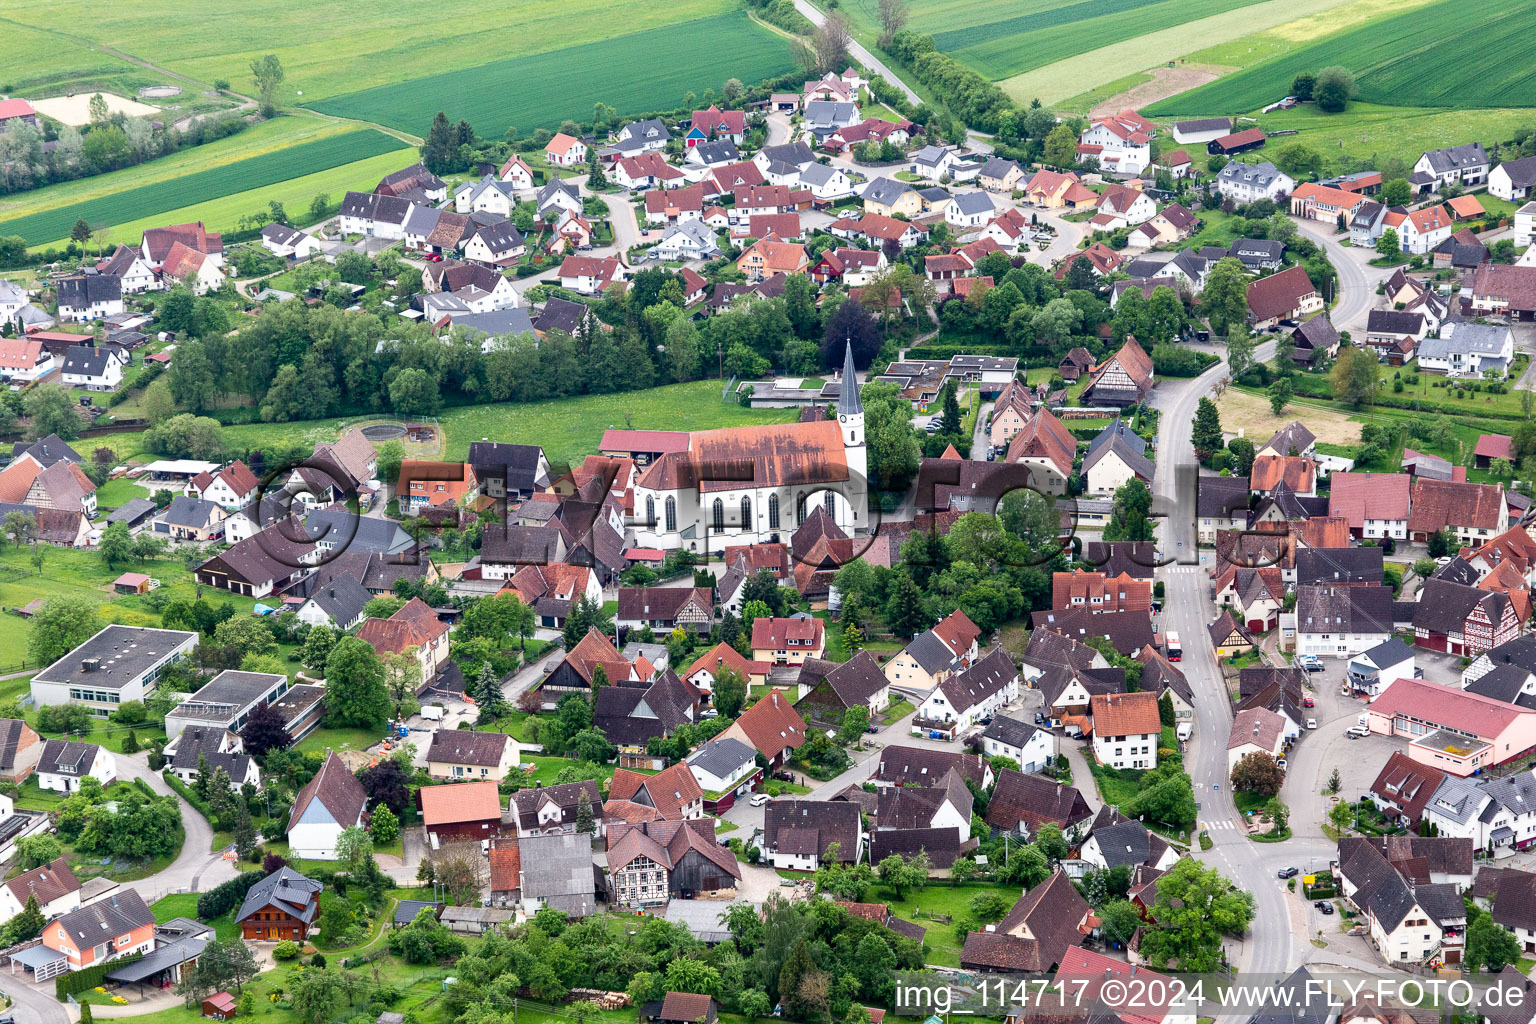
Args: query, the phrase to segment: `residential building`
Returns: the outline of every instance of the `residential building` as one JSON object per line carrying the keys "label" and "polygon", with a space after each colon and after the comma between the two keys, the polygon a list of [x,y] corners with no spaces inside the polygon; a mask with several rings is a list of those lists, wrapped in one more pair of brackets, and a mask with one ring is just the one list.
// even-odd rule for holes
{"label": "residential building", "polygon": [[1021,772],[1031,774],[1044,771],[1053,766],[1057,757],[1055,737],[1051,732],[1013,717],[998,714],[982,734],[982,748],[988,756],[1004,756],[1017,761]]}
{"label": "residential building", "polygon": [[125,889],[101,902],[85,906],[47,924],[42,931],[42,945],[68,958],[68,970],[79,970],[128,955],[153,950],[155,917],[134,889]]}
{"label": "residential building", "polygon": [[941,681],[919,709],[919,720],[950,724],[955,729],[964,728],[992,715],[1002,706],[1018,696],[1019,670],[1000,646],[982,656],[968,668]]}
{"label": "residential building", "polygon": [[1438,191],[1441,186],[1456,183],[1466,186],[1482,183],[1488,176],[1490,160],[1481,142],[1467,144],[1426,151],[1413,165],[1413,171],[1431,175],[1435,181],[1431,191]]}
{"label": "residential building", "polygon": [[520,747],[515,737],[498,733],[440,729],[433,733],[432,741],[426,753],[428,775],[435,779],[471,780],[487,779],[499,783],[519,767]]}
{"label": "residential building", "polygon": [[1522,619],[1510,597],[1502,593],[1440,579],[1431,579],[1424,582],[1413,618],[1415,644],[1428,649],[1458,655],[1475,657],[1513,640],[1519,635]]}
{"label": "residential building", "polygon": [[317,924],[323,887],[321,882],[307,878],[291,867],[285,866],[267,876],[250,888],[235,916],[236,923],[240,926],[242,939],[246,941],[275,941],[290,940],[304,945]]}
{"label": "residential building", "polygon": [[1092,911],[1061,868],[1057,867],[1048,879],[1025,892],[1000,922],[968,932],[959,960],[962,970],[984,972],[1050,971],[1062,964],[1092,930]]}
{"label": "residential building", "polygon": [[116,766],[114,756],[104,748],[94,744],[55,739],[49,739],[43,743],[36,768],[39,789],[68,793],[77,791],[85,777],[95,778],[104,787],[116,780]]}
{"label": "residential building", "polygon": [[1253,281],[1248,287],[1247,294],[1251,321],[1258,327],[1272,326],[1287,320],[1301,320],[1323,311],[1324,301],[1302,266],[1294,266],[1270,276]]}
{"label": "residential building", "polygon": [[1248,203],[1258,199],[1276,199],[1282,195],[1287,195],[1297,187],[1295,180],[1267,161],[1254,164],[1235,162],[1228,162],[1217,175],[1216,190],[1224,197],[1238,204]]}
{"label": "residential building", "polygon": [[1442,324],[1438,338],[1424,338],[1418,345],[1419,368],[1425,372],[1440,373],[1453,377],[1480,376],[1489,371],[1507,371],[1514,356],[1514,341],[1511,329],[1503,325],[1481,324],[1454,319]]}
{"label": "residential building", "polygon": [[794,707],[803,717],[840,722],[848,710],[855,707],[864,707],[872,719],[890,705],[890,683],[871,653],[862,650],[848,661],[841,664],[812,659],[802,663],[797,688],[799,693]]}
{"label": "residential building", "polygon": [[290,812],[288,831],[289,846],[295,856],[318,860],[337,860],[336,843],[344,829],[363,825],[367,796],[356,776],[333,751],[313,779],[301,789]]}
{"label": "residential building", "polygon": [[755,702],[745,711],[719,736],[734,738],[753,747],[766,759],[771,768],[785,763],[806,740],[806,724],[792,706],[787,691],[776,688]]}
{"label": "residential building", "polygon": [[795,665],[803,663],[807,658],[822,658],[825,647],[825,620],[807,618],[761,618],[754,620],[751,644],[754,660],[779,665]]}
{"label": "residential building", "polygon": [[761,845],[771,866],[781,870],[815,871],[825,862],[856,864],[864,860],[864,838],[858,805],[839,801],[818,801],[795,798],[779,798],[768,803],[764,809],[764,832]]}
{"label": "residential building", "polygon": [[1090,701],[1093,729],[1092,744],[1095,755],[1101,763],[1117,769],[1149,770],[1156,767],[1161,728],[1158,710],[1158,696],[1150,692],[1141,691],[1132,693],[1094,694]]}
{"label": "residential building", "polygon": [[584,803],[595,820],[595,835],[601,837],[604,833],[602,818],[603,794],[595,782],[585,781],[524,789],[515,792],[510,801],[518,836],[522,838],[575,833],[579,819],[584,815],[581,808]]}
{"label": "residential building", "polygon": [[[1340,586],[1328,585],[1298,586],[1295,610],[1295,650],[1298,655],[1347,658],[1355,656],[1380,645],[1391,636],[1393,624],[1391,590],[1381,586]],[[1282,625],[1288,620],[1282,616]]]}

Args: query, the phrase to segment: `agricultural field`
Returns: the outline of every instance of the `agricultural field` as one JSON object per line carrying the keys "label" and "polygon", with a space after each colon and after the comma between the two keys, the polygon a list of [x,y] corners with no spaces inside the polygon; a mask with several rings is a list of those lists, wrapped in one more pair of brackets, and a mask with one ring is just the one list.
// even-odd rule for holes
{"label": "agricultural field", "polygon": [[[635,33],[739,10],[736,0],[677,0],[663,5],[645,0],[583,0],[577,12],[564,0],[524,0],[498,8],[492,25],[476,19],[444,20],[440,8],[375,0],[315,0],[298,8],[289,0],[211,0],[193,5],[184,0],[145,0],[129,5],[103,5],[87,0],[51,0],[45,5],[19,0],[0,0],[0,24],[5,24],[7,83],[22,86],[44,78],[79,88],[75,80],[83,71],[138,75],[141,85],[171,80],[89,47],[108,47],[204,83],[227,78],[237,92],[250,92],[249,60],[265,53],[277,53],[287,73],[280,101],[289,104],[333,97],[374,86],[398,84],[404,75],[467,68],[502,60],[511,52],[530,54],[609,39],[618,31]],[[709,37],[692,37],[678,52],[677,64],[694,63],[717,42]],[[615,74],[637,75],[654,53],[627,49]],[[18,50],[11,25],[25,35]],[[600,65],[581,69],[591,75]]]}
{"label": "agricultural field", "polygon": [[[308,104],[321,113],[379,124],[423,135],[438,110],[468,121],[485,137],[497,137],[511,125],[523,132],[558,126],[565,119],[590,118],[594,103],[603,102],[626,111],[639,112],[677,106],[687,92],[719,87],[731,77],[751,84],[790,70],[790,55],[784,39],[750,20],[743,12],[693,21],[385,85]],[[687,60],[671,58],[687,52]]]}
{"label": "agricultural field", "polygon": [[1393,14],[1296,48],[1202,87],[1150,107],[1149,113],[1163,116],[1247,113],[1286,96],[1295,74],[1342,64],[1355,74],[1361,101],[1415,107],[1510,107],[1536,104],[1536,68],[1512,51],[1493,46],[1505,59],[1487,60],[1492,39],[1522,38],[1536,28],[1536,8],[1520,0],[1491,0],[1473,7],[1453,0],[1440,0],[1421,9]]}
{"label": "agricultural field", "polygon": [[138,88],[168,82],[167,78],[118,57],[93,49],[88,42],[53,30],[60,24],[42,5],[23,7],[19,14],[37,13],[37,23],[43,27],[33,27],[12,19],[11,2],[0,4],[0,36],[4,37],[6,57],[0,93],[30,95],[94,87],[122,91],[131,96]]}
{"label": "agricultural field", "polygon": [[163,221],[163,213],[279,183],[402,149],[404,145],[395,137],[373,130],[356,130],[211,168],[2,221],[0,234],[23,236],[31,246],[66,237],[78,218],[94,225],[115,226],[130,219],[147,217]]}
{"label": "agricultural field", "polygon": [[[1426,107],[1395,107],[1355,101],[1341,114],[1326,114],[1310,104],[1258,116],[1258,123],[1268,131],[1295,130],[1298,135],[1271,143],[1276,146],[1299,142],[1330,158],[1339,155],[1365,160],[1375,164],[1395,156],[1410,165],[1426,150],[1457,142],[1483,141],[1486,146],[1512,137],[1515,129],[1533,122],[1530,109],[1508,108],[1455,110]],[[1251,153],[1252,160],[1273,159],[1273,153],[1262,149]]]}

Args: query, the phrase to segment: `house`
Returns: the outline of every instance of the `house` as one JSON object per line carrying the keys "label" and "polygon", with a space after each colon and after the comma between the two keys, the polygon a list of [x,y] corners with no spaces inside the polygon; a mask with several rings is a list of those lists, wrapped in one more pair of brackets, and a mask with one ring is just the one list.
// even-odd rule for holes
{"label": "house", "polygon": [[761,846],[770,864],[780,870],[816,871],[824,862],[857,864],[863,861],[864,840],[859,807],[855,804],[838,801],[818,801],[794,798],[779,798],[768,803],[764,809],[764,829]]}
{"label": "house", "polygon": [[1059,264],[1053,276],[1058,280],[1064,280],[1072,265],[1080,260],[1085,260],[1096,277],[1102,277],[1115,272],[1120,269],[1123,259],[1119,253],[1100,242],[1093,242],[1087,248],[1075,251]]}
{"label": "house", "polygon": [[94,778],[104,786],[116,780],[116,766],[114,756],[104,748],[94,744],[52,739],[43,743],[36,767],[39,788],[66,793],[77,791],[85,777]]}
{"label": "house", "polygon": [[1285,737],[1285,720],[1280,714],[1261,707],[1255,707],[1236,711],[1227,744],[1227,760],[1229,773],[1246,757],[1254,753],[1263,753],[1276,758],[1283,752]]}
{"label": "house", "polygon": [[515,264],[526,251],[526,241],[511,220],[503,220],[489,225],[479,225],[466,232],[461,242],[465,259],[498,267],[506,267]]}
{"label": "house", "polygon": [[1139,189],[1120,185],[1109,185],[1101,195],[1098,205],[1100,212],[1092,221],[1096,228],[1104,230],[1114,230],[1121,227],[1141,224],[1151,219],[1157,212],[1156,204],[1152,198]]}
{"label": "house", "polygon": [[1321,222],[1331,226],[1352,224],[1355,213],[1366,205],[1372,205],[1366,196],[1360,193],[1309,182],[1298,185],[1289,195],[1290,212],[1295,216]]}
{"label": "house", "polygon": [[[657,152],[648,152],[618,159],[613,168],[613,180],[622,187],[635,191],[642,189],[675,187],[684,183],[684,172],[666,162],[662,154]],[[696,149],[690,152],[690,156],[698,154],[701,150]]]}
{"label": "house", "polygon": [[806,740],[806,724],[789,701],[787,691],[776,688],[755,702],[739,716],[735,722],[719,735],[723,738],[734,738],[753,747],[766,759],[771,767],[786,763]]}
{"label": "house", "polygon": [[1117,769],[1153,769],[1157,763],[1157,748],[1161,733],[1157,694],[1140,690],[1133,693],[1096,694],[1091,697],[1090,706],[1093,723],[1092,744],[1095,755],[1101,763]]}
{"label": "house", "polygon": [[801,189],[809,191],[818,204],[829,204],[854,195],[854,186],[852,180],[841,167],[816,163],[808,165],[800,170],[796,182]]}
{"label": "house", "polygon": [[750,661],[729,645],[721,643],[701,654],[682,674],[683,680],[702,692],[707,700],[712,693],[715,681],[723,668],[729,668],[751,685],[760,685],[766,683],[770,667],[767,663]]}
{"label": "house", "polygon": [[724,814],[732,805],[736,798],[749,792],[763,776],[756,764],[756,750],[739,740],[729,736],[707,741],[687,757],[686,762],[703,794],[704,809],[712,814]]}
{"label": "house", "polygon": [[289,845],[295,856],[319,860],[337,860],[336,846],[342,830],[363,825],[367,796],[356,776],[336,754],[331,752],[313,779],[301,789],[290,812],[288,827]]}
{"label": "house", "polygon": [[1160,155],[1157,166],[1176,181],[1192,178],[1196,174],[1192,159],[1184,149],[1167,150]]}
{"label": "house", "polygon": [[1383,233],[1388,209],[1381,202],[1369,201],[1358,206],[1355,210],[1349,225],[1351,245],[1363,248],[1373,248]]}
{"label": "house", "polygon": [[1068,572],[1055,572],[1052,578],[1052,606],[1056,611],[1082,607],[1094,613],[1134,610],[1146,611],[1151,607],[1152,585],[1149,580],[1134,578],[1124,573],[1112,577],[1104,573],[1073,569]]}
{"label": "house", "polygon": [[1104,871],[1123,866],[1134,869],[1140,865],[1165,872],[1179,860],[1179,851],[1139,822],[1130,820],[1107,806],[1094,820],[1091,830],[1081,845],[1079,857],[1094,869]]}
{"label": "house", "polygon": [[355,636],[369,642],[381,658],[394,654],[407,654],[414,649],[422,681],[430,681],[445,667],[448,657],[448,626],[418,597],[410,600],[386,619],[367,618]]}
{"label": "house", "polygon": [[1447,653],[1474,657],[1515,639],[1520,630],[1521,618],[1513,602],[1507,594],[1439,579],[1425,580],[1413,619],[1416,645]]}
{"label": "house", "polygon": [[988,756],[1004,756],[1018,762],[1020,771],[1029,774],[1045,771],[1055,764],[1057,755],[1055,737],[1051,732],[1018,719],[998,714],[982,733],[982,748]]}
{"label": "house", "polygon": [[582,815],[581,808],[584,803],[589,813],[595,814],[595,836],[603,836],[602,814],[603,794],[595,782],[586,781],[518,790],[511,797],[511,808],[519,838],[574,833]]}
{"label": "house", "polygon": [[1223,611],[1221,615],[1209,626],[1207,630],[1217,658],[1235,657],[1255,649],[1256,645],[1251,635],[1243,624],[1235,619],[1230,611]]}
{"label": "house", "polygon": [[1041,169],[1034,174],[1025,188],[1026,196],[1029,202],[1048,209],[1076,209],[1096,204],[1098,197],[1096,193],[1082,185],[1076,174],[1071,172],[1059,172]]}
{"label": "house", "polygon": [[1316,496],[1316,465],[1311,459],[1301,456],[1264,454],[1255,458],[1250,473],[1250,489],[1256,495],[1271,495],[1283,487],[1289,494],[1308,497]]}
{"label": "house", "polygon": [[808,658],[822,658],[825,649],[824,620],[812,618],[761,618],[754,620],[751,646],[754,660],[779,665],[800,664]]}
{"label": "house", "polygon": [[994,156],[987,159],[980,169],[978,176],[978,184],[984,189],[995,192],[1011,193],[1021,188],[1024,184],[1025,174],[1024,170],[1017,162]]}
{"label": "house", "polygon": [[918,721],[952,724],[955,729],[964,728],[992,715],[1002,706],[1018,696],[1019,670],[1001,647],[996,647],[961,672],[941,680],[919,709]]}
{"label": "house", "polygon": [[35,706],[52,706],[70,703],[84,704],[94,716],[105,718],[121,704],[130,701],[142,701],[152,692],[165,668],[191,654],[199,635],[193,632],[111,624],[33,677],[30,690]]}
{"label": "house", "polygon": [[1156,134],[1155,128],[1138,114],[1132,111],[1125,111],[1118,114],[1096,118],[1081,135],[1077,152],[1080,159],[1095,158],[1103,171],[1119,175],[1132,176],[1141,174],[1151,163],[1150,138]]}
{"label": "house", "polygon": [[1145,453],[1147,442],[1117,419],[1093,439],[1083,460],[1082,471],[1087,482],[1087,494],[1112,494],[1125,483],[1134,478],[1150,484],[1156,469]]}
{"label": "house", "polygon": [[690,127],[684,136],[685,147],[692,148],[705,141],[712,139],[725,139],[740,146],[745,138],[745,111],[723,110],[712,104],[707,110],[697,110],[692,112]]}
{"label": "house", "polygon": [[[320,241],[313,236],[290,226],[273,222],[262,229],[261,238],[263,247],[276,256],[297,260],[301,260],[320,255],[323,251]],[[132,255],[132,251],[120,246],[119,252],[126,252]],[[143,266],[142,262],[136,262],[136,266]]]}
{"label": "house", "polygon": [[669,227],[659,243],[651,249],[653,259],[669,261],[698,261],[715,259],[720,253],[720,247],[716,239],[715,232],[698,219],[680,221]]}
{"label": "house", "polygon": [[563,832],[556,834],[535,835],[519,839],[522,913],[530,917],[546,906],[560,911],[570,918],[579,920],[595,913],[596,894],[600,884],[600,870],[594,868],[591,858],[591,838],[584,834]]}
{"label": "house", "polygon": [[621,768],[616,771],[609,788],[608,801],[630,801],[655,810],[664,819],[673,820],[699,818],[704,815],[703,800],[704,794],[690,766],[684,762],[679,762],[653,775],[643,775]]}
{"label": "house", "polygon": [[157,271],[166,264],[175,246],[179,244],[186,248],[222,259],[224,251],[222,236],[216,232],[208,232],[201,221],[145,230],[142,235],[140,248],[144,261]]}
{"label": "house", "polygon": [[91,268],[85,273],[60,279],[56,283],[59,314],[61,319],[78,321],[97,320],[124,312],[124,307],[121,280],[117,276],[104,275]]}
{"label": "house", "polygon": [[1174,244],[1187,238],[1197,230],[1200,222],[1196,215],[1178,203],[1172,203],[1130,232],[1127,241],[1128,246],[1147,247]]}
{"label": "house", "polygon": [[187,484],[185,495],[211,502],[229,511],[246,508],[255,501],[261,483],[244,462],[237,460],[211,473],[206,472],[198,474]]}
{"label": "house", "polygon": [[284,590],[300,580],[319,557],[317,546],[313,542],[292,540],[296,536],[305,535],[298,521],[290,519],[272,525],[204,562],[195,570],[195,579],[202,584],[259,599]]}
{"label": "house", "polygon": [[1407,212],[1388,211],[1383,220],[1384,228],[1393,230],[1397,233],[1402,251],[1412,254],[1425,254],[1434,249],[1449,238],[1454,228],[1453,219],[1449,211],[1443,206],[1438,205]]}
{"label": "house", "polygon": [[1271,163],[1267,161],[1254,164],[1231,162],[1225,165],[1217,175],[1216,187],[1219,194],[1237,204],[1249,203],[1259,199],[1275,200],[1284,195],[1288,195],[1296,186],[1295,180],[1281,171]]}
{"label": "house", "polygon": [[1450,530],[1462,545],[1479,546],[1508,528],[1508,509],[1502,485],[1488,485],[1436,479],[1416,475],[1411,479],[1408,530],[1411,540],[1426,542],[1430,536],[1442,530]]}
{"label": "house", "polygon": [[47,924],[42,931],[42,946],[67,957],[69,970],[78,970],[134,953],[147,952],[155,947],[155,917],[134,889],[124,889],[105,900],[85,906]]}
{"label": "house", "polygon": [[865,707],[872,719],[890,704],[890,683],[871,654],[860,652],[847,662],[839,664],[811,658],[802,664],[797,686],[798,692],[795,708],[805,718],[815,718],[825,722],[840,722],[847,711],[854,707]]}
{"label": "house", "polygon": [[1367,792],[1370,800],[1388,820],[1402,827],[1411,829],[1417,827],[1437,789],[1448,776],[1437,768],[1417,762],[1401,751],[1393,751]]}
{"label": "house", "polygon": [[976,660],[980,631],[962,611],[957,610],[932,628],[917,636],[899,653],[885,664],[884,674],[889,681],[900,688],[917,692],[926,692],[964,666]]}
{"label": "house", "polygon": [[909,183],[888,178],[880,177],[869,182],[860,193],[864,211],[888,217],[902,216],[911,217],[921,213],[921,196]]}
{"label": "house", "polygon": [[624,280],[625,265],[616,257],[567,256],[561,265],[559,273],[561,287],[583,295],[594,295],[610,285]]}
{"label": "house", "polygon": [[877,250],[840,248],[826,248],[817,263],[810,268],[809,275],[819,284],[838,282],[850,287],[867,285],[888,264],[883,253]]}
{"label": "house", "polygon": [[1354,657],[1347,666],[1345,681],[1351,690],[1371,696],[1378,695],[1384,687],[1399,678],[1409,678],[1417,676],[1413,650],[1400,639],[1395,637]]}
{"label": "house", "polygon": [[1477,377],[1491,371],[1507,371],[1514,356],[1513,334],[1509,326],[1476,323],[1453,319],[1442,325],[1439,338],[1423,338],[1418,347],[1418,361],[1421,370],[1453,377],[1470,376]]}
{"label": "house", "polygon": [[1225,117],[1218,117],[1176,122],[1172,127],[1172,133],[1174,140],[1182,145],[1208,143],[1231,133],[1232,123],[1230,119]]}
{"label": "house", "polygon": [[536,211],[540,218],[557,223],[562,212],[580,216],[584,208],[577,184],[557,178],[540,187],[535,196]]}
{"label": "house", "polygon": [[926,786],[887,787],[878,791],[874,826],[878,832],[889,832],[954,830],[957,843],[968,843],[971,837],[974,798],[959,773],[952,769]]}
{"label": "house", "polygon": [[1475,142],[1458,146],[1436,149],[1423,153],[1413,166],[1412,171],[1430,175],[1434,180],[1431,190],[1437,192],[1445,185],[1456,183],[1466,186],[1482,183],[1488,176],[1490,160],[1481,142]]}
{"label": "house", "polygon": [[[30,297],[26,288],[6,278],[0,285],[0,327],[18,323],[18,318],[23,308],[36,308],[30,306]],[[130,258],[137,258],[133,251],[129,250]],[[52,318],[48,318],[50,327],[53,322]]]}
{"label": "house", "polygon": [[1237,259],[1243,264],[1245,270],[1251,273],[1260,273],[1266,270],[1278,270],[1283,262],[1284,244],[1278,241],[1238,238],[1232,243],[1225,256]]}
{"label": "house", "polygon": [[980,169],[980,164],[962,157],[955,148],[928,144],[909,157],[908,168],[909,172],[923,179],[935,182],[964,181],[976,177]]}
{"label": "house", "polygon": [[428,775],[435,779],[488,779],[499,783],[519,767],[520,747],[515,737],[498,733],[440,729],[434,732],[426,756]]}
{"label": "house", "polygon": [[1503,161],[1488,174],[1488,193],[1498,198],[1508,201],[1524,200],[1529,196],[1532,186],[1536,184],[1536,157],[1524,157]]}
{"label": "house", "polygon": [[546,159],[552,166],[563,167],[579,166],[588,162],[588,146],[580,140],[562,132],[553,136],[544,148]]}
{"label": "house", "polygon": [[1092,911],[1061,868],[1057,866],[1048,879],[1025,892],[999,923],[968,932],[959,960],[962,970],[977,972],[1048,972],[1064,962],[1068,956],[1092,931]]}
{"label": "house", "polygon": [[1322,311],[1325,303],[1302,267],[1294,266],[1283,271],[1250,283],[1247,290],[1251,321],[1258,327],[1272,326],[1287,320],[1300,320]]}
{"label": "house", "polygon": [[[1344,840],[1340,844],[1338,867],[1346,896],[1365,918],[1369,937],[1383,959],[1390,963],[1417,963],[1428,959],[1441,949],[1444,938],[1442,927],[1421,905],[1416,892],[1373,843]],[[1417,888],[1433,891],[1433,886],[1421,886]]]}
{"label": "house", "polygon": [[39,909],[45,919],[51,919],[78,909],[81,904],[81,884],[70,868],[65,858],[61,856],[53,862],[22,872],[0,884],[0,919],[8,921],[23,911],[29,898],[36,897]]}
{"label": "house", "polygon": [[486,780],[425,786],[418,790],[417,796],[427,840],[431,849],[437,849],[445,843],[484,840],[497,837],[501,823],[501,806],[496,782]]}
{"label": "house", "polygon": [[1193,725],[1195,697],[1192,689],[1182,671],[1152,645],[1147,645],[1133,657],[1142,664],[1141,684],[1143,689],[1159,694],[1159,699],[1166,695],[1173,707],[1176,723]]}
{"label": "house", "polygon": [[452,510],[471,499],[479,485],[473,467],[464,463],[436,462],[408,459],[401,462],[396,487],[397,494],[403,492],[400,502],[401,514],[409,516],[418,516],[426,509],[433,508]]}
{"label": "house", "polygon": [[736,266],[749,281],[760,281],[778,274],[789,274],[804,273],[809,265],[805,248],[802,244],[786,242],[771,232],[765,237],[760,239],[747,249],[736,261]]}
{"label": "house", "polygon": [[[1140,403],[1154,384],[1152,360],[1134,338],[1128,337],[1125,344],[1113,355],[1091,371],[1092,379],[1083,391],[1081,400],[1097,405],[1123,407]],[[1010,448],[1010,461],[1014,461]]]}
{"label": "house", "polygon": [[1242,478],[1203,476],[1198,478],[1196,515],[1197,519],[1197,542],[1202,545],[1215,544],[1218,531],[1231,530],[1245,531],[1248,527],[1249,481]]}
{"label": "house", "polygon": [[1296,327],[1291,334],[1293,346],[1292,357],[1294,362],[1303,367],[1317,365],[1322,358],[1332,359],[1336,356],[1341,340],[1327,313],[1312,317]]}
{"label": "house", "polygon": [[1076,788],[1035,775],[1028,775],[1004,768],[998,775],[986,815],[987,823],[995,829],[1027,838],[1035,833],[1042,824],[1052,823],[1060,827],[1064,833],[1073,834],[1076,827],[1090,819],[1092,813],[1082,795]]}
{"label": "house", "polygon": [[963,230],[967,230],[981,227],[994,217],[995,209],[992,201],[986,192],[971,192],[957,193],[944,212],[945,221],[953,227]]}
{"label": "house", "polygon": [[607,858],[612,902],[620,906],[639,907],[660,904],[672,899],[700,896],[708,900],[732,896],[742,874],[733,854],[716,843],[713,822],[702,820],[676,821],[662,820],[609,828]]}
{"label": "house", "polygon": [[1477,267],[1471,289],[1470,315],[1479,317],[1502,313],[1526,322],[1536,317],[1536,267],[1487,263]]}
{"label": "house", "polygon": [[263,878],[249,889],[236,915],[236,923],[241,927],[241,938],[247,941],[292,940],[304,944],[317,924],[322,883],[304,876],[289,866],[285,866]]}
{"label": "house", "polygon": [[[42,752],[43,742],[37,733],[22,719],[0,719],[0,779],[20,786],[34,772]],[[0,912],[0,920],[8,919]]]}
{"label": "house", "polygon": [[[1330,585],[1302,585],[1297,587],[1297,600],[1295,614],[1296,654],[1320,657],[1352,657],[1383,644],[1391,635],[1393,620],[1390,589],[1382,586],[1358,585]],[[1282,627],[1288,621],[1282,617]]]}
{"label": "house", "polygon": [[114,391],[122,384],[124,358],[118,350],[81,344],[71,346],[66,350],[60,379],[66,387],[77,387],[92,391]]}

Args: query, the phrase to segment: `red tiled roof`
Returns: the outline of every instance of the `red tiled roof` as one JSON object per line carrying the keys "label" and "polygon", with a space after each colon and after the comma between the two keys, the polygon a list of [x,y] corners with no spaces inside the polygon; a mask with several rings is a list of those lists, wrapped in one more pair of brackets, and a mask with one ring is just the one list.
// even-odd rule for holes
{"label": "red tiled roof", "polygon": [[1348,518],[1350,529],[1362,529],[1366,520],[1407,521],[1410,509],[1410,478],[1406,474],[1343,472],[1330,475],[1329,516]]}
{"label": "red tiled roof", "polygon": [[1157,694],[1149,691],[1127,693],[1095,694],[1091,696],[1090,704],[1095,734],[1102,736],[1121,736],[1160,733],[1161,727]]}
{"label": "red tiled roof", "polygon": [[793,707],[785,690],[774,689],[741,714],[732,728],[739,728],[747,737],[753,747],[771,760],[788,748],[798,749],[805,741],[805,722]]}
{"label": "red tiled roof", "polygon": [[1536,712],[1504,701],[1422,680],[1403,678],[1392,682],[1368,707],[1369,714],[1392,718],[1401,715],[1472,736],[1487,739],[1496,737],[1520,716]]}
{"label": "red tiled roof", "polygon": [[520,849],[516,839],[503,838],[497,841],[489,852],[490,876],[490,887],[493,892],[520,889],[521,866]]}
{"label": "red tiled roof", "polygon": [[1474,451],[1474,456],[1485,456],[1491,458],[1498,458],[1513,459],[1512,437],[1506,435],[1486,434],[1481,434]]}
{"label": "red tiled roof", "polygon": [[1449,525],[1493,530],[1500,524],[1503,505],[1502,488],[1498,486],[1413,477],[1411,487],[1411,508],[1408,525],[1411,532],[1435,533]]}
{"label": "red tiled roof", "polygon": [[424,825],[429,829],[439,825],[499,820],[501,811],[497,784],[491,780],[441,785],[425,786],[418,791]]}
{"label": "red tiled roof", "polygon": [[1300,456],[1263,455],[1254,460],[1250,476],[1250,490],[1268,492],[1283,482],[1293,492],[1306,494],[1316,490],[1316,466],[1310,459]]}

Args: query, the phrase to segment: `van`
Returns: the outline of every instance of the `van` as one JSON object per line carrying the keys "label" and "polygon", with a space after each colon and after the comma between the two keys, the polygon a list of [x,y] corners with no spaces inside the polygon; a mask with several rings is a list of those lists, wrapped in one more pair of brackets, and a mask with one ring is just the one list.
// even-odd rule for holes
{"label": "van", "polygon": [[421,707],[420,712],[422,718],[428,721],[442,721],[444,716],[444,710],[442,707],[433,705],[426,705]]}
{"label": "van", "polygon": [[1179,724],[1176,728],[1176,736],[1179,741],[1186,742],[1191,738],[1192,732],[1192,723],[1185,722]]}

